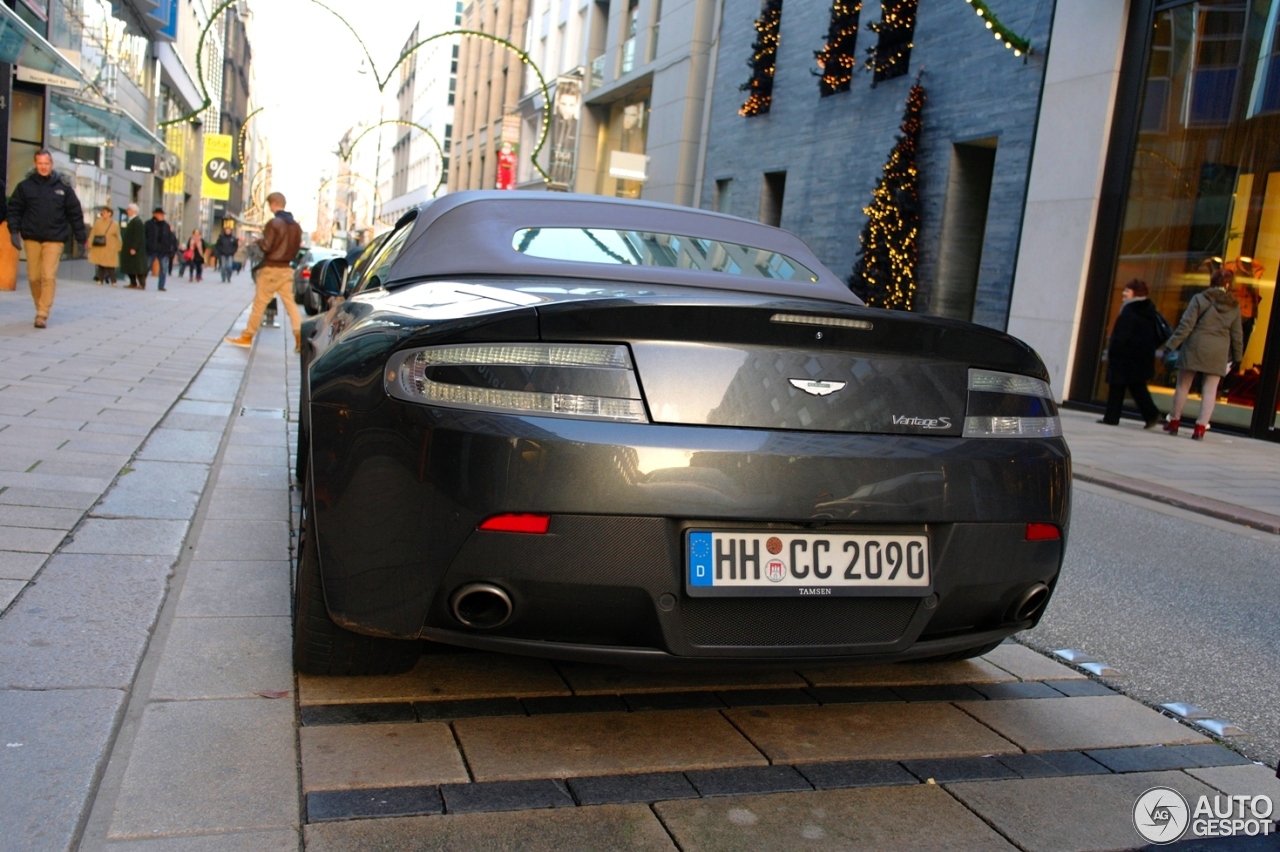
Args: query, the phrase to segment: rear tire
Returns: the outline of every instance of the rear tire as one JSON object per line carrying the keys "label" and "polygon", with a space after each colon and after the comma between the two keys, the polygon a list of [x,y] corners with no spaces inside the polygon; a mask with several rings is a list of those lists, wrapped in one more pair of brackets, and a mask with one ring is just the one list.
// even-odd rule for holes
{"label": "rear tire", "polygon": [[918,659],[911,662],[924,663],[930,663],[960,661],[982,656],[990,652],[1000,645],[1003,641],[998,641],[983,645],[944,654]]}
{"label": "rear tire", "polygon": [[407,672],[415,665],[421,650],[419,641],[367,636],[347,630],[336,624],[329,615],[324,599],[320,569],[314,538],[314,517],[308,496],[305,507],[295,588],[293,653],[295,668],[300,673],[316,675],[387,675]]}

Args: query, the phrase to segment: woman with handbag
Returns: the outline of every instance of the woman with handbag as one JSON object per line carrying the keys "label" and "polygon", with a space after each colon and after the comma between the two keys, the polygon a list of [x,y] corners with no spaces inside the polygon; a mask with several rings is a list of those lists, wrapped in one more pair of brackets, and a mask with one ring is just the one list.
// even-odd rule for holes
{"label": "woman with handbag", "polygon": [[111,207],[104,206],[99,209],[99,215],[90,230],[88,259],[95,267],[94,280],[100,284],[116,285],[116,270],[119,264],[120,252],[123,244],[119,224],[115,222]]}
{"label": "woman with handbag", "polygon": [[1146,384],[1154,375],[1155,350],[1166,340],[1159,330],[1158,313],[1148,297],[1149,289],[1145,281],[1134,279],[1126,284],[1122,292],[1123,305],[1115,322],[1108,344],[1106,378],[1110,386],[1105,415],[1098,422],[1109,425],[1119,425],[1126,390],[1132,396],[1139,409],[1146,428],[1150,429],[1159,424],[1160,416]]}
{"label": "woman with handbag", "polygon": [[1177,384],[1171,412],[1163,430],[1175,436],[1181,424],[1181,415],[1196,374],[1203,374],[1201,405],[1191,438],[1202,440],[1212,414],[1220,381],[1243,356],[1241,311],[1239,304],[1230,291],[1234,282],[1234,275],[1230,269],[1219,269],[1211,274],[1210,286],[1193,297],[1166,346],[1167,351],[1177,353]]}
{"label": "woman with handbag", "polygon": [[189,238],[183,258],[187,265],[189,281],[202,281],[204,258],[204,244],[202,236],[197,228]]}

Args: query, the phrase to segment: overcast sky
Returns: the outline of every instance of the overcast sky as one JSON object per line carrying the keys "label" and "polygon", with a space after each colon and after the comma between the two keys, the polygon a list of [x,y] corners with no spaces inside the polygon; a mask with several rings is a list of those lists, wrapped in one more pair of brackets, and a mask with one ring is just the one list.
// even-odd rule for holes
{"label": "overcast sky", "polygon": [[[379,96],[373,73],[359,74],[364,53],[348,29],[329,12],[311,0],[250,0],[252,63],[255,77],[251,96],[256,105],[266,107],[255,119],[270,137],[273,161],[273,189],[286,193],[290,209],[308,231],[316,226],[316,192],[323,175],[333,175],[338,162],[334,152],[345,130],[363,120],[378,120]],[[453,5],[455,0],[326,0],[326,4],[350,22],[367,46],[381,75],[387,74],[426,2]],[[375,145],[373,133],[359,144]]]}

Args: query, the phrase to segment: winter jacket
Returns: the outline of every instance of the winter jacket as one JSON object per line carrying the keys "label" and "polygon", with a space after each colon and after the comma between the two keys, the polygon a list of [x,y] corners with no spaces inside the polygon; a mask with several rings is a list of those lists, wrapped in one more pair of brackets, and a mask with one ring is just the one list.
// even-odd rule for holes
{"label": "winter jacket", "polygon": [[[140,276],[147,274],[147,258],[145,226],[140,217],[135,216],[126,223],[122,235],[122,244],[120,256],[120,270],[122,274]],[[131,248],[135,253],[130,254]]]}
{"label": "winter jacket", "polygon": [[46,176],[41,176],[33,168],[15,188],[8,202],[8,221],[11,232],[19,233],[24,239],[42,242],[64,242],[73,235],[78,244],[87,242],[87,229],[82,208],[70,179],[55,170]]}
{"label": "winter jacket", "polygon": [[162,220],[158,220],[153,217],[144,224],[146,254],[152,256],[168,257],[177,251],[177,239],[168,223]]}
{"label": "winter jacket", "polygon": [[220,257],[228,258],[233,257],[238,249],[239,243],[238,239],[232,235],[224,232],[218,236],[215,246],[215,253]]}
{"label": "winter jacket", "polygon": [[1128,385],[1149,381],[1154,375],[1154,353],[1163,343],[1156,325],[1157,312],[1151,301],[1143,296],[1126,302],[1119,313],[1110,336],[1107,353],[1107,382],[1114,385]]}
{"label": "winter jacket", "polygon": [[88,259],[91,264],[103,267],[114,268],[118,265],[122,239],[119,226],[112,217],[104,219],[99,217],[90,229],[90,237],[96,237],[101,236],[107,238],[104,246],[94,246],[91,239],[88,253]]}
{"label": "winter jacket", "polygon": [[263,238],[261,242],[265,257],[262,267],[289,267],[297,255],[302,243],[301,227],[288,211],[276,211],[273,218],[264,228]]}
{"label": "winter jacket", "polygon": [[1232,294],[1221,288],[1209,287],[1192,298],[1166,348],[1180,351],[1178,369],[1226,376],[1228,361],[1239,364],[1243,354],[1242,324],[1238,302]]}

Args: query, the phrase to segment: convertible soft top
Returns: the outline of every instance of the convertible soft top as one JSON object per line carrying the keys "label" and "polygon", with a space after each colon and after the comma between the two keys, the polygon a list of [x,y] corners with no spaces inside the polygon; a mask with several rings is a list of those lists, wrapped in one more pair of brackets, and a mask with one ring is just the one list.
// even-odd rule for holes
{"label": "convertible soft top", "polygon": [[[490,190],[454,192],[419,207],[413,234],[388,273],[387,283],[428,278],[481,275],[610,279],[640,283],[681,285],[792,297],[805,297],[856,305],[863,304],[834,273],[825,267],[802,240],[789,232],[749,220],[676,205],[594,196],[543,192]],[[708,270],[571,261],[532,256],[512,247],[516,232],[532,228],[580,228],[625,230],[671,234],[752,246],[786,255],[811,270],[818,280],[813,282],[750,277]]]}

